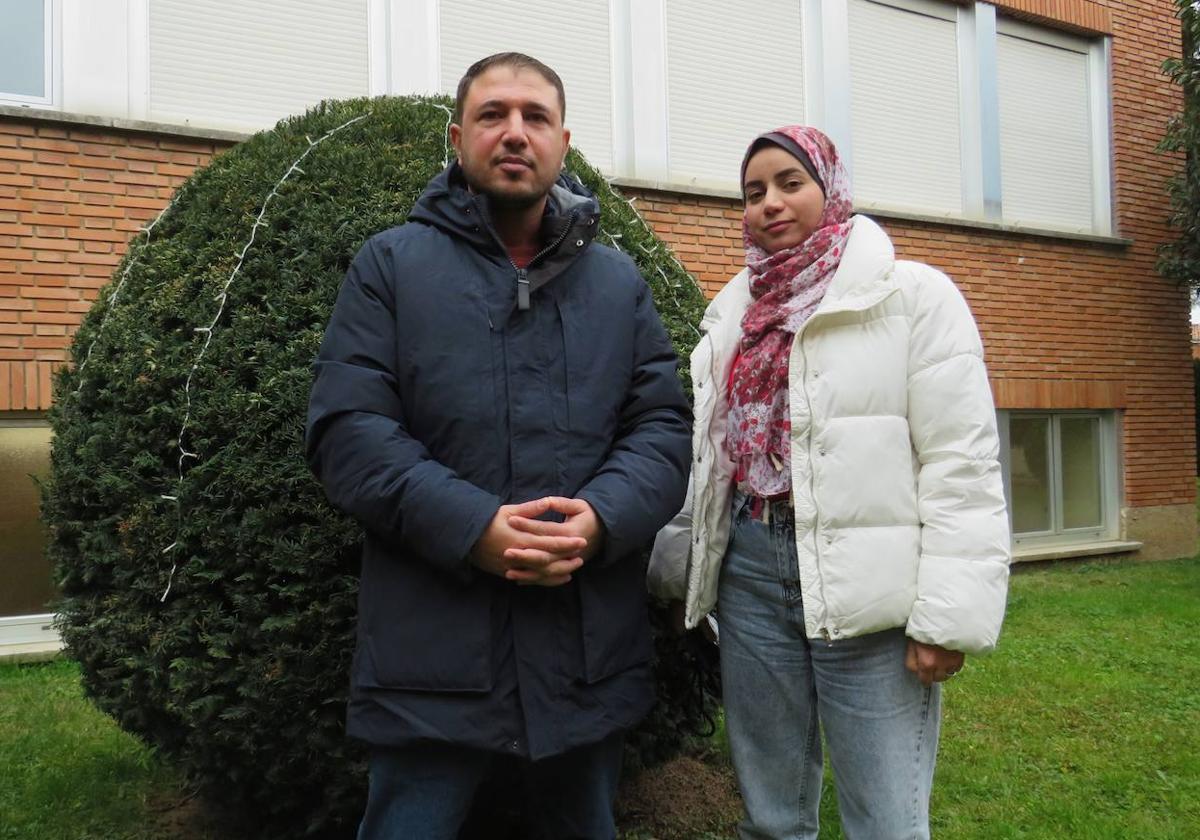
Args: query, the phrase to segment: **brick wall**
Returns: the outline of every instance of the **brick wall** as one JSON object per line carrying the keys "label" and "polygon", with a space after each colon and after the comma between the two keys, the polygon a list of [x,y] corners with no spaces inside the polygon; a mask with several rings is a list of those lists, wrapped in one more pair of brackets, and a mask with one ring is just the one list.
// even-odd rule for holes
{"label": "brick wall", "polygon": [[[1171,508],[1177,525],[1191,529],[1176,545],[1194,545],[1195,448],[1188,295],[1154,273],[1155,250],[1168,237],[1164,183],[1181,161],[1154,151],[1168,118],[1180,108],[1179,95],[1160,72],[1162,59],[1180,53],[1179,28],[1170,3],[1147,0],[1095,3],[1084,0],[1015,0],[998,4],[1042,21],[1112,34],[1114,197],[1118,234],[1133,244],[1106,244],[881,217],[901,257],[925,261],[951,274],[963,289],[981,325],[998,405],[1010,408],[1110,408],[1123,410],[1124,489],[1127,505],[1150,512]],[[49,370],[63,361],[70,332],[107,280],[132,234],[162,207],[175,186],[228,143],[0,117],[0,411],[45,409],[49,404]],[[740,208],[734,200],[641,190],[627,190],[648,220],[712,296],[741,267]]]}
{"label": "brick wall", "polygon": [[70,335],[112,273],[133,234],[163,208],[176,186],[226,144],[134,132],[111,132],[85,126],[5,119],[0,124],[0,410],[44,410],[50,406],[50,372],[66,359]]}

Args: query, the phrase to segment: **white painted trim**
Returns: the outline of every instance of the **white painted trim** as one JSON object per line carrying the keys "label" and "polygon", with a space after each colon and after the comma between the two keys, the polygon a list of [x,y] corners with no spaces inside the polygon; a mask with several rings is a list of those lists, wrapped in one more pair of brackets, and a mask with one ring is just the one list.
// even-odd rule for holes
{"label": "white painted trim", "polygon": [[389,43],[390,33],[388,0],[368,0],[367,26],[368,76],[368,91],[370,96],[379,96],[389,93],[390,73],[390,56]]}
{"label": "white painted trim", "polygon": [[829,134],[826,126],[824,101],[825,81],[824,41],[821,35],[822,0],[802,0],[801,5],[802,58],[803,66],[805,123],[815,127]]}
{"label": "white painted trim", "polygon": [[127,119],[144,117],[147,110],[149,31],[149,6],[147,0],[65,0],[61,46],[62,106],[64,110],[89,113]]}
{"label": "white painted trim", "polygon": [[0,654],[4,653],[6,646],[42,645],[56,645],[61,647],[61,640],[57,631],[52,625],[55,616],[51,613],[0,617]]}
{"label": "white painted trim", "polygon": [[[823,71],[821,81],[822,129],[842,152],[841,159],[853,184],[853,146],[851,108],[851,84],[848,0],[825,0],[820,6],[820,38],[822,42]],[[805,43],[810,42],[806,34]]]}
{"label": "white painted trim", "polygon": [[1112,133],[1112,100],[1110,92],[1111,39],[1107,37],[1092,42],[1088,55],[1088,66],[1091,128],[1092,132],[1092,169],[1093,227],[1096,233],[1109,234],[1114,230],[1114,211],[1112,201],[1113,175],[1111,141]]}
{"label": "white painted trim", "polygon": [[960,124],[963,211],[966,216],[996,221],[1002,220],[1002,204],[998,86],[995,8],[988,3],[977,2],[958,8],[957,40],[959,57]]}
{"label": "white painted trim", "polygon": [[670,167],[669,146],[669,107],[667,81],[666,25],[664,0],[638,0],[628,5],[631,101],[633,144],[632,153],[633,175],[640,180],[662,181],[669,180]]}
{"label": "white painted trim", "polygon": [[51,30],[50,41],[47,48],[49,81],[48,88],[49,104],[53,105],[62,102],[62,75],[63,11],[62,0],[50,0]]}
{"label": "white painted trim", "polygon": [[127,37],[128,59],[128,99],[127,118],[132,119],[147,119],[149,114],[150,80],[150,13],[149,0],[128,0],[128,33]]}
{"label": "white painted trim", "polygon": [[977,1],[974,5],[974,25],[978,65],[977,76],[979,85],[981,182],[984,217],[990,220],[1003,220],[1003,205],[998,62],[997,21],[995,6]]}
{"label": "white painted trim", "polygon": [[613,158],[612,164],[613,172],[618,176],[633,176],[635,164],[635,134],[633,122],[633,86],[631,43],[630,0],[612,0],[609,4],[610,22],[610,64],[612,68],[611,89],[611,98]]}
{"label": "white painted trim", "polygon": [[386,0],[388,6],[390,82],[388,92],[392,94],[436,94],[442,92],[440,34],[440,0]]}
{"label": "white painted trim", "polygon": [[961,189],[962,212],[968,216],[983,218],[984,213],[982,113],[979,19],[979,2],[957,7],[956,43],[958,52]]}

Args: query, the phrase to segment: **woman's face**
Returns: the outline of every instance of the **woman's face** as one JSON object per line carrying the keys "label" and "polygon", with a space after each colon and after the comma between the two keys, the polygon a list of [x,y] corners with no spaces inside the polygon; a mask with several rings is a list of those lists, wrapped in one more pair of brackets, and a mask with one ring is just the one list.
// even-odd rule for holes
{"label": "woman's face", "polygon": [[750,235],[759,246],[769,254],[802,244],[819,226],[824,207],[824,197],[821,187],[808,173],[798,160],[782,148],[772,145],[761,149],[752,156],[746,168],[743,186],[745,218]]}

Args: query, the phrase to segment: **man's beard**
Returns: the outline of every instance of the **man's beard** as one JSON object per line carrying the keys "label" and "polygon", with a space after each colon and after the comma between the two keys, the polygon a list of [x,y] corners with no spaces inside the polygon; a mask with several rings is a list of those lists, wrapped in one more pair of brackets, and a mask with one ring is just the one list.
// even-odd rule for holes
{"label": "man's beard", "polygon": [[523,210],[539,202],[548,195],[549,189],[543,192],[524,192],[515,194],[510,192],[503,192],[487,187],[475,189],[487,197],[490,205],[495,208],[518,210]]}
{"label": "man's beard", "polygon": [[[472,192],[486,196],[491,207],[515,210],[523,210],[543,200],[549,193],[558,177],[556,177],[544,185],[539,180],[528,184],[517,184],[517,191],[502,190],[503,181],[485,182],[474,177],[473,168],[463,164],[462,168],[465,179]],[[541,175],[535,168],[533,172],[535,176]]]}

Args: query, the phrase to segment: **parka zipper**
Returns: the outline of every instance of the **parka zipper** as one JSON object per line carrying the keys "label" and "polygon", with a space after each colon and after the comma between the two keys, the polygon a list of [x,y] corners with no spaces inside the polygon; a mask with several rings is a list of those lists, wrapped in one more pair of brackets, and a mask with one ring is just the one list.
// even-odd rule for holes
{"label": "parka zipper", "polygon": [[[818,585],[821,591],[822,616],[817,631],[825,641],[831,641],[832,637],[828,626],[828,605],[823,576],[819,535],[814,535],[815,564],[817,569]],[[859,311],[877,305],[897,291],[893,288],[877,300],[869,301],[866,306],[849,308],[832,308],[822,313],[814,313],[806,323],[802,325],[794,340],[800,343],[801,353],[804,364],[804,372],[807,377],[809,366],[806,350],[802,340],[804,334],[816,318],[843,311]],[[813,409],[808,387],[803,385],[804,394],[809,413],[808,449],[810,469],[810,492],[816,517],[816,522],[819,528],[821,519],[815,484],[815,469],[813,469]]]}
{"label": "parka zipper", "polygon": [[[509,257],[510,263],[517,273],[518,309],[523,311],[530,309],[530,288],[527,269],[518,268]],[[568,222],[564,227],[560,235],[550,244],[537,253],[527,265],[531,266],[544,256],[553,251],[562,243],[570,232],[577,220],[577,213],[572,210]]]}
{"label": "parka zipper", "polygon": [[[518,306],[519,310],[526,311],[530,309],[530,287],[527,268],[519,268],[508,254],[508,250],[497,235],[487,212],[481,208],[481,215],[490,234],[500,247],[510,265],[516,273]],[[543,257],[554,250],[563,242],[574,226],[578,218],[578,212],[573,210],[570,214],[569,220],[558,237],[550,244],[534,255],[528,264],[530,266]]]}

